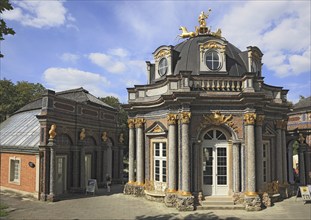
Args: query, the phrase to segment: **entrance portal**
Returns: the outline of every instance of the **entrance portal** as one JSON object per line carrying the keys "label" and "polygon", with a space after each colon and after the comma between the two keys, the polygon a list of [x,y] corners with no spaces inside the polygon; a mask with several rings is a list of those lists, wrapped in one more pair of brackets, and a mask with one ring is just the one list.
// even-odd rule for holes
{"label": "entrance portal", "polygon": [[203,150],[203,194],[206,195],[228,195],[229,188],[228,185],[228,143],[227,138],[224,133],[216,129],[212,129],[214,130],[210,130],[204,135],[202,144]]}

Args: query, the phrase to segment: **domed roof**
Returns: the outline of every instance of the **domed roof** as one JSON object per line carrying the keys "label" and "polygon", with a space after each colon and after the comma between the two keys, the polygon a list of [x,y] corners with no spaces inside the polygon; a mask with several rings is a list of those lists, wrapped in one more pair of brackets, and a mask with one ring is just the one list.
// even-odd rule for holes
{"label": "domed roof", "polygon": [[181,71],[191,71],[192,75],[196,75],[200,74],[200,44],[205,43],[209,41],[223,41],[226,45],[225,52],[226,58],[225,56],[226,62],[226,68],[228,75],[235,76],[240,76],[246,72],[247,72],[247,52],[242,52],[236,47],[230,43],[222,39],[209,35],[200,35],[188,39],[177,45],[173,47],[174,53],[174,65],[173,63],[174,69],[173,74],[176,75]]}

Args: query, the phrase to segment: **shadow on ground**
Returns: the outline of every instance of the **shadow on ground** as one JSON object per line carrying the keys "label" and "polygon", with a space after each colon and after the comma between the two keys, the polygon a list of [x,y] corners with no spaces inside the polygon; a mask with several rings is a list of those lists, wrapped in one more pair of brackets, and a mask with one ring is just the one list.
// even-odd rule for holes
{"label": "shadow on ground", "polygon": [[134,219],[139,220],[168,220],[166,219],[173,220],[181,219],[186,220],[239,220],[240,218],[233,217],[223,218],[219,218],[218,216],[211,212],[207,212],[209,213],[198,213],[190,214],[181,218],[177,215],[179,214],[167,214],[163,215],[147,216],[146,215],[138,216]]}

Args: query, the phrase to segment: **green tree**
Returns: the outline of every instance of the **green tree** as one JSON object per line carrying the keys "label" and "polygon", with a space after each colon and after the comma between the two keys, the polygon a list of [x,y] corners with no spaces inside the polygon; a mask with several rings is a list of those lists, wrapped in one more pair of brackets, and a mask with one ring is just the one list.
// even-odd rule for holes
{"label": "green tree", "polygon": [[14,100],[14,97],[16,97],[16,93],[15,86],[11,81],[4,78],[4,80],[0,80],[0,122],[4,121],[10,113],[14,112],[16,108],[16,104]]}
{"label": "green tree", "polygon": [[44,86],[38,83],[34,84],[35,83],[30,83],[26,81],[21,81],[14,85],[11,80],[4,79],[0,81],[0,122],[4,121],[8,116],[16,111],[28,103],[40,97],[44,90],[45,90]]}
{"label": "green tree", "polygon": [[[11,28],[7,27],[6,23],[1,17],[0,22],[0,41],[4,40],[4,35],[14,35],[15,33],[15,31]],[[9,1],[10,0],[0,0],[0,16],[4,11],[9,10],[13,10],[13,8]],[[2,59],[3,55],[0,51],[0,59],[1,57]]]}

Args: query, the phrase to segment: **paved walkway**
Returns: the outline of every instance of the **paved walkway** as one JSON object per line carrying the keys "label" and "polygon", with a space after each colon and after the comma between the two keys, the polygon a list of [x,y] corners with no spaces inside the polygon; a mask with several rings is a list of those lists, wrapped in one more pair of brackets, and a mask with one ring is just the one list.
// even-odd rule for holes
{"label": "paved walkway", "polygon": [[53,203],[37,201],[14,194],[10,193],[1,192],[0,202],[8,205],[12,211],[8,214],[7,219],[69,219],[73,220],[82,219],[130,219],[145,220],[150,219],[154,220],[167,219],[208,219],[217,220],[224,219],[228,220],[251,219],[307,219],[311,220],[311,204],[305,204],[299,197],[296,202],[294,197],[275,204],[274,206],[258,212],[247,212],[243,210],[201,210],[190,212],[179,212],[174,208],[168,208],[162,203],[151,202],[145,199],[128,196],[122,194],[122,186],[112,186],[112,192],[108,193],[102,188],[97,195],[74,195],[61,201]]}

